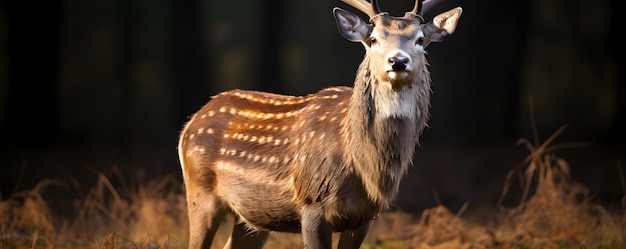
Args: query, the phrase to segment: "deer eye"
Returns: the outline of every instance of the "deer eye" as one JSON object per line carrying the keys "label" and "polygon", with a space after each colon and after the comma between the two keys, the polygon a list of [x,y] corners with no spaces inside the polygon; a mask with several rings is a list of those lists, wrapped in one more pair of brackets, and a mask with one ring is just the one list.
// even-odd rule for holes
{"label": "deer eye", "polygon": [[374,37],[370,37],[369,40],[370,46],[376,45],[378,44],[378,40]]}
{"label": "deer eye", "polygon": [[416,45],[423,45],[425,40],[425,38],[423,37],[419,37],[416,41]]}

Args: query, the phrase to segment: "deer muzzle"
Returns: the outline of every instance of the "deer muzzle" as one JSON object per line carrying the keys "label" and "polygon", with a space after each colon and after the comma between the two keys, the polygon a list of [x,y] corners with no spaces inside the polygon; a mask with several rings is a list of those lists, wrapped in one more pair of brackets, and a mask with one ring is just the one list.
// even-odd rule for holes
{"label": "deer muzzle", "polygon": [[387,56],[387,60],[385,66],[385,71],[387,75],[390,79],[394,81],[407,79],[412,71],[411,58],[408,54],[402,51],[399,50],[392,52]]}

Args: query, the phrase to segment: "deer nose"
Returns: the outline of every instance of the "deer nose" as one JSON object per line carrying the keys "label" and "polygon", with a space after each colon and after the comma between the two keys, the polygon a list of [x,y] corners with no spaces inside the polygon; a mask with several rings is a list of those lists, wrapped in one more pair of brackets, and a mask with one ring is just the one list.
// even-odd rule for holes
{"label": "deer nose", "polygon": [[408,57],[400,56],[389,57],[388,61],[391,66],[393,70],[405,70],[409,61],[409,59]]}

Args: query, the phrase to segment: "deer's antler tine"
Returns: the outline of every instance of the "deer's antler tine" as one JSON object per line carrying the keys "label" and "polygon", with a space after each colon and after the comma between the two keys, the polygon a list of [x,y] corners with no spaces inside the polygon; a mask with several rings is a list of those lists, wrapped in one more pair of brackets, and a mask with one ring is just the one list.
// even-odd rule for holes
{"label": "deer's antler tine", "polygon": [[376,0],[372,0],[372,4],[364,0],[341,0],[345,3],[357,9],[366,14],[371,18],[372,18],[380,13],[380,11]]}
{"label": "deer's antler tine", "polygon": [[[420,15],[422,7],[423,0],[416,0],[415,3],[413,10],[410,12],[413,13],[416,15]],[[428,0],[427,1],[428,3]]]}
{"label": "deer's antler tine", "polygon": [[371,3],[370,3],[374,12],[377,14],[381,13],[382,12],[378,4],[378,0],[371,0]]}
{"label": "deer's antler tine", "polygon": [[429,11],[431,8],[445,1],[446,0],[425,0],[421,6],[418,12],[413,12],[421,16],[422,15]]}

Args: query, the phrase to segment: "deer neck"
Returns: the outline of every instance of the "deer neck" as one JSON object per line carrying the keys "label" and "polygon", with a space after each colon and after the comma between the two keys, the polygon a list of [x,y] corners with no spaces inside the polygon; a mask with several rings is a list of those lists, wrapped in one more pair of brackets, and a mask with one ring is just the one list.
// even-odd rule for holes
{"label": "deer neck", "polygon": [[343,131],[343,135],[348,161],[361,179],[369,198],[386,209],[397,194],[401,178],[405,175],[410,164],[422,130],[425,126],[429,114],[430,86],[430,78],[425,66],[413,81],[399,89],[394,89],[390,83],[376,80],[369,70],[367,57],[359,68],[356,79],[354,89]]}

